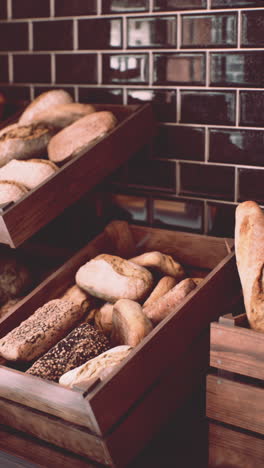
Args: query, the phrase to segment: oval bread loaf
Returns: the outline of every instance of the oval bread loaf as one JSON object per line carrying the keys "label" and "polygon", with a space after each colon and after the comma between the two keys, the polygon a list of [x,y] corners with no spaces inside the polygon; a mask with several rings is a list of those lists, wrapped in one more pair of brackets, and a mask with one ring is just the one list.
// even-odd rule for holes
{"label": "oval bread loaf", "polygon": [[7,163],[4,167],[0,168],[0,181],[4,180],[8,180],[13,181],[19,183],[23,185],[28,189],[32,189],[40,184],[49,177],[55,173],[58,169],[56,165],[50,161],[42,159],[18,160],[14,159]]}
{"label": "oval bread loaf", "polygon": [[113,309],[112,322],[111,343],[114,345],[127,345],[133,347],[137,346],[142,340],[146,336],[152,331],[153,327],[151,322],[143,312],[141,306],[137,302],[126,299],[120,299],[115,304]]}
{"label": "oval bread loaf", "polygon": [[117,123],[117,121],[113,113],[108,111],[102,111],[100,112],[95,112],[85,116],[65,128],[56,134],[50,141],[48,147],[48,155],[50,160],[56,163],[64,162],[72,158],[82,151],[89,147],[90,144],[107,133],[115,127]]}
{"label": "oval bread loaf", "polygon": [[55,89],[42,93],[31,102],[26,108],[22,114],[19,120],[19,125],[28,125],[34,122],[36,115],[44,110],[51,109],[55,106],[72,103],[73,100],[70,94],[66,91],[62,89]]}
{"label": "oval bread loaf", "polygon": [[144,301],[143,307],[149,306],[153,303],[154,303],[176,285],[179,281],[175,278],[171,276],[165,276],[160,279],[160,280],[150,295],[145,302]]}
{"label": "oval bread loaf", "polygon": [[78,286],[91,294],[104,300],[113,303],[122,298],[132,299],[130,300],[140,301],[144,299],[153,287],[153,278],[151,273],[146,269],[120,257],[106,254],[101,254],[80,267],[76,274],[76,282]]}
{"label": "oval bread loaf", "polygon": [[73,123],[84,116],[92,113],[96,111],[95,107],[90,104],[70,103],[56,106],[43,111],[35,115],[34,123],[41,123],[44,125],[49,125],[57,129],[61,129]]}
{"label": "oval bread loaf", "polygon": [[100,330],[108,336],[111,334],[112,326],[112,319],[113,309],[114,305],[108,302],[106,302],[101,308],[96,311],[94,319],[95,323],[95,324],[99,330]]}
{"label": "oval bread loaf", "polygon": [[22,184],[13,181],[3,180],[1,181],[0,182],[0,204],[3,204],[8,203],[13,201],[14,202],[18,200],[28,193],[28,191],[26,187]]}
{"label": "oval bread loaf", "polygon": [[180,280],[184,278],[186,275],[183,267],[170,256],[157,251],[152,252],[147,252],[139,256],[131,258],[130,261],[139,265],[156,270],[162,274],[169,276],[172,276]]}

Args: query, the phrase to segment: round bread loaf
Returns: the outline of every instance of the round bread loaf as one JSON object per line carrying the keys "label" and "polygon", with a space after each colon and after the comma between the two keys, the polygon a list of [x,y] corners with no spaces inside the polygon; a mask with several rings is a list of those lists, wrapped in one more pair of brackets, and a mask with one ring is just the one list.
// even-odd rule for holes
{"label": "round bread loaf", "polygon": [[112,317],[112,322],[111,343],[114,345],[127,345],[133,347],[140,343],[144,337],[148,335],[153,328],[153,326],[151,322],[144,313],[141,306],[137,302],[126,299],[120,299],[114,305]]}
{"label": "round bread loaf", "polygon": [[4,180],[8,180],[13,181],[19,183],[23,185],[28,189],[32,189],[37,186],[53,174],[58,170],[57,166],[49,160],[40,159],[20,160],[13,159],[3,167],[0,170],[0,181]]}
{"label": "round bread loaf", "polygon": [[41,112],[55,106],[66,104],[73,102],[73,99],[70,94],[66,91],[62,89],[54,89],[41,94],[30,103],[26,108],[22,114],[19,120],[19,125],[28,125],[34,122],[36,115]]}
{"label": "round bread loaf", "polygon": [[50,141],[48,145],[48,153],[49,159],[56,163],[64,162],[72,158],[82,151],[89,147],[90,144],[107,133],[116,126],[117,121],[112,112],[106,111],[99,112],[95,112],[85,116],[65,128],[56,134]]}
{"label": "round bread loaf", "polygon": [[37,123],[41,123],[44,125],[49,125],[57,129],[61,129],[73,123],[84,116],[92,113],[96,111],[95,106],[88,104],[74,103],[65,104],[56,106],[43,111],[35,115],[34,122]]}
{"label": "round bread loaf", "polygon": [[1,181],[0,182],[0,204],[3,204],[18,200],[26,194],[28,193],[28,192],[27,188],[23,185],[13,181],[3,180]]}
{"label": "round bread loaf", "polygon": [[80,267],[76,274],[76,282],[78,286],[91,294],[104,300],[113,303],[122,298],[125,298],[141,302],[144,299],[153,287],[153,279],[152,275],[146,268],[142,267],[120,257],[106,254],[101,254]]}
{"label": "round bread loaf", "polygon": [[20,126],[10,130],[3,134],[0,138],[0,167],[3,166],[13,159],[28,159],[34,157],[39,157],[45,153],[48,143],[53,135],[54,133],[54,129],[40,124],[25,126]]}

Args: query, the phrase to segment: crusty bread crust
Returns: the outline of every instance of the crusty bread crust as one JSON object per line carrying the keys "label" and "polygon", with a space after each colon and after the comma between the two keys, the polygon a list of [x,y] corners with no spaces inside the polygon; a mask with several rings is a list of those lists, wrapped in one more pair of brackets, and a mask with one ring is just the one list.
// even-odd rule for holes
{"label": "crusty bread crust", "polygon": [[89,104],[73,103],[58,105],[43,111],[42,111],[35,115],[34,122],[41,123],[45,125],[51,125],[57,129],[61,129],[73,123],[84,116],[92,113],[96,111],[95,107]]}
{"label": "crusty bread crust", "polygon": [[7,180],[4,180],[0,181],[0,204],[8,203],[13,201],[15,202],[26,194],[28,193],[28,191],[26,187],[20,183],[18,183],[14,181]]}
{"label": "crusty bread crust", "polygon": [[23,184],[26,188],[31,189],[35,187],[41,183],[53,174],[58,170],[57,166],[49,160],[40,159],[20,160],[13,159],[3,167],[0,170],[0,180],[9,180],[21,184]]}
{"label": "crusty bread crust", "polygon": [[34,122],[35,117],[38,113],[54,106],[71,103],[73,100],[70,94],[66,91],[62,89],[55,89],[43,93],[38,96],[27,106],[25,110],[22,114],[19,120],[19,125],[28,125]]}

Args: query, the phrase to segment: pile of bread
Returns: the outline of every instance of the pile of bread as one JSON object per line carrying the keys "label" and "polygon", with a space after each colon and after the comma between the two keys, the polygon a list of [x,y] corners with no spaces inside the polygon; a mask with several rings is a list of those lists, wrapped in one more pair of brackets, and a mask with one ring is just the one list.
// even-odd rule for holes
{"label": "pile of bread", "polygon": [[186,296],[200,284],[202,278],[188,278],[183,267],[170,256],[159,252],[148,252],[128,260],[111,254],[100,254],[80,267],[76,273],[74,285],[66,291],[62,297],[51,300],[38,309],[27,319],[0,340],[0,356],[7,361],[18,361],[27,363],[26,373],[73,388],[83,383],[87,385],[96,378],[103,379],[152,331],[155,326],[171,313],[175,312]]}
{"label": "pile of bread", "polygon": [[66,90],[56,89],[41,94],[28,105],[17,122],[0,130],[0,204],[16,201],[56,172],[60,166],[88,148],[93,143],[115,127],[117,120],[111,111],[97,111],[93,105],[74,102],[71,96]]}

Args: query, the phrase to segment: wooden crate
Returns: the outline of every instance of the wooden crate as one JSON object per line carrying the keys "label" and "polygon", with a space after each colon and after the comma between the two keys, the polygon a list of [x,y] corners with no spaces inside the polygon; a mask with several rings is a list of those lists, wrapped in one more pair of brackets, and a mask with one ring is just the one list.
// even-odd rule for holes
{"label": "wooden crate", "polygon": [[121,467],[126,465],[143,447],[169,417],[198,386],[207,369],[209,353],[209,324],[227,310],[228,305],[240,286],[236,273],[234,255],[230,250],[232,242],[225,239],[132,225],[117,220],[107,226],[105,230],[35,289],[13,314],[1,324],[1,337],[47,301],[60,296],[74,281],[74,276],[80,265],[100,253],[118,254],[126,259],[147,251],[158,250],[171,255],[182,263],[191,276],[198,275],[204,279],[195,290],[191,292],[178,308],[158,325],[103,382],[98,381],[91,387],[75,391],[4,366],[0,366],[0,408],[1,422],[71,451],[111,466]]}
{"label": "wooden crate", "polygon": [[[0,242],[16,248],[65,210],[69,206],[73,204],[97,185],[115,170],[123,164],[137,151],[150,141],[155,132],[155,123],[151,105],[148,103],[143,105],[137,105],[95,104],[96,110],[108,110],[114,113],[118,121],[117,126],[98,141],[90,145],[89,149],[81,152],[71,160],[63,165],[56,173],[16,202],[8,203],[0,206]],[[20,114],[18,113],[15,118],[1,124],[0,128],[17,121]]]}
{"label": "wooden crate", "polygon": [[210,352],[210,365],[216,370],[207,376],[207,389],[206,393],[207,405],[207,417],[264,435],[264,334],[250,329],[244,309],[242,295],[234,304],[234,311],[239,314],[234,316],[230,313],[220,317],[218,322],[211,323]]}

